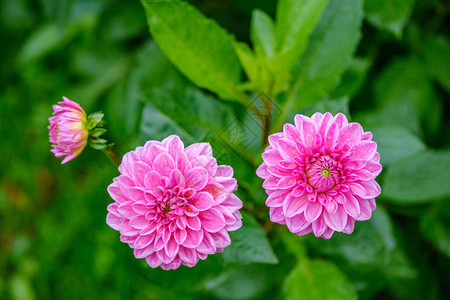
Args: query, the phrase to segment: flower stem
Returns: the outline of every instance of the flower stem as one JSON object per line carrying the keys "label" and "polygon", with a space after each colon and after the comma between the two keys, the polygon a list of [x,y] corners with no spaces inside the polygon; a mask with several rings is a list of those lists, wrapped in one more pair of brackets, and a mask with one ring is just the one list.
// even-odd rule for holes
{"label": "flower stem", "polygon": [[274,81],[272,81],[269,86],[268,89],[268,93],[263,96],[267,99],[261,101],[263,104],[265,108],[265,116],[263,126],[263,131],[261,144],[261,148],[264,148],[268,143],[268,137],[270,132],[271,122],[272,112],[274,101],[272,98],[273,91],[274,85]]}
{"label": "flower stem", "polygon": [[117,167],[121,164],[121,160],[118,157],[114,152],[111,147],[109,147],[102,150],[102,152],[106,154],[109,158]]}

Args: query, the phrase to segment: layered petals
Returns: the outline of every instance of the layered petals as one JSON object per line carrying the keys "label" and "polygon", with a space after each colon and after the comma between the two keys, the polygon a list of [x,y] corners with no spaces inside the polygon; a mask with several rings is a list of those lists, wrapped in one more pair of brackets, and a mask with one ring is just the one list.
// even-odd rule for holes
{"label": "layered petals", "polygon": [[266,204],[270,209],[270,217],[271,221],[287,225],[290,231],[299,235],[311,233],[329,240],[335,231],[349,234],[353,232],[355,221],[369,220],[376,207],[375,199],[381,192],[381,188],[375,180],[382,168],[376,142],[372,141],[372,133],[364,131],[359,123],[349,123],[345,115],[338,113],[335,117],[329,113],[315,113],[311,118],[297,114],[294,119],[295,126],[291,124],[284,124],[283,131],[269,136],[269,145],[262,154],[263,162],[255,173],[264,180],[263,187],[268,195]]}
{"label": "layered petals", "polygon": [[80,154],[86,146],[88,137],[87,122],[87,118],[86,114],[79,104],[63,96],[63,101],[57,103],[60,105],[53,105],[53,116],[49,118],[49,139],[52,144],[51,152],[53,152],[56,157],[64,157],[62,164],[66,163],[72,160]]}
{"label": "layered petals", "polygon": [[236,230],[242,226],[240,210],[243,202],[234,194],[238,186],[233,176],[233,169],[226,165],[218,165],[212,154],[211,146],[207,143],[194,144],[186,148],[178,136],[172,135],[162,141],[148,141],[145,145],[125,154],[119,167],[120,175],[108,186],[108,191],[114,202],[108,206],[107,225],[121,233],[121,240],[134,249],[135,258],[144,258],[151,268],[160,267],[165,270],[175,269],[182,265],[192,267],[201,259],[205,259],[208,255],[220,252],[231,243],[228,231]]}

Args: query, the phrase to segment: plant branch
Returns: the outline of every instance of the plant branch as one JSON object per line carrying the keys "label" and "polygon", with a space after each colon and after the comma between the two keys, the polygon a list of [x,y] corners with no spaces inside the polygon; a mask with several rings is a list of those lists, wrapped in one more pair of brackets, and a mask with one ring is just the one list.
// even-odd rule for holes
{"label": "plant branch", "polygon": [[107,148],[102,150],[102,152],[106,154],[111,161],[118,167],[121,163],[121,161],[118,157],[114,152],[111,147],[109,147]]}

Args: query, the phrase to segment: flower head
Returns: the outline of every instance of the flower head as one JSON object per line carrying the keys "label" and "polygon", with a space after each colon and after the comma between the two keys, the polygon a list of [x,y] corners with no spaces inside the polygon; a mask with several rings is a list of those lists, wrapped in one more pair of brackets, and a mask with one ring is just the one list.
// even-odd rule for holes
{"label": "flower head", "polygon": [[242,201],[233,193],[237,188],[237,183],[233,176],[233,169],[227,165],[218,165],[213,155],[211,147],[208,143],[195,143],[186,148],[178,136],[172,135],[161,141],[148,141],[145,145],[125,154],[119,167],[120,174],[108,188],[109,195],[116,201],[108,206],[107,224],[121,234],[120,239],[134,249],[135,258],[145,258],[147,263],[153,268],[160,267],[166,270],[178,268],[181,264],[192,267],[201,259],[205,259],[208,255],[220,252],[231,243],[228,232],[240,228],[242,224],[239,210],[242,206]]}
{"label": "flower head", "polygon": [[83,150],[87,144],[88,132],[86,124],[87,124],[87,118],[86,114],[79,104],[63,96],[63,101],[53,106],[53,116],[49,118],[50,125],[48,126],[50,143],[53,143],[51,151],[55,154],[56,157],[65,157],[62,162],[62,164],[70,161],[79,155]]}
{"label": "flower head", "polygon": [[375,179],[382,169],[376,143],[372,141],[372,133],[364,132],[360,123],[348,123],[346,116],[340,113],[333,117],[330,113],[315,113],[311,118],[301,115],[295,115],[295,125],[285,124],[282,132],[276,133],[269,137],[269,144],[262,156],[264,161],[257,170],[257,175],[265,180],[263,185],[268,195],[266,204],[270,209],[270,217],[271,221],[286,225],[290,231],[300,236],[313,232],[315,236],[329,239],[335,231],[349,234],[353,232],[355,221],[369,220],[376,207],[375,199],[382,191]]}

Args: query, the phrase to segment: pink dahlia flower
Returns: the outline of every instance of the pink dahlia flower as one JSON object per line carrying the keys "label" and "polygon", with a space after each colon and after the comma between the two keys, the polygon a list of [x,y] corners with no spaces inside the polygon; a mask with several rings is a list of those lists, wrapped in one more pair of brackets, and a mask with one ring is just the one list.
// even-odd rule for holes
{"label": "pink dahlia flower", "polygon": [[257,175],[265,180],[263,185],[268,195],[266,204],[270,209],[270,217],[271,221],[286,225],[290,231],[300,236],[313,232],[315,236],[329,239],[335,231],[349,234],[353,232],[355,221],[369,220],[376,207],[375,199],[382,190],[374,179],[381,171],[380,156],[377,152],[377,144],[372,141],[372,132],[364,132],[361,125],[357,123],[348,123],[346,116],[340,113],[333,117],[330,113],[315,113],[311,118],[301,115],[295,115],[295,125],[285,124],[282,132],[276,133],[269,137],[270,144],[262,155],[264,161],[257,170]]}
{"label": "pink dahlia flower", "polygon": [[62,162],[63,164],[72,160],[80,154],[86,146],[88,135],[86,114],[79,104],[63,96],[63,101],[53,106],[54,116],[49,118],[50,125],[48,125],[50,142],[54,144],[51,151],[54,153],[56,157],[65,157]]}
{"label": "pink dahlia flower", "polygon": [[172,135],[161,141],[148,141],[145,145],[125,154],[119,169],[120,174],[108,188],[109,195],[116,201],[108,206],[107,225],[120,232],[120,240],[134,249],[135,258],[145,258],[151,268],[161,267],[165,270],[176,269],[182,264],[191,267],[201,259],[205,259],[208,255],[220,252],[231,243],[228,231],[234,231],[242,226],[240,211],[243,202],[233,193],[237,188],[237,181],[233,177],[233,169],[227,165],[218,165],[213,155],[211,147],[208,143],[195,143],[186,148],[178,136]]}

